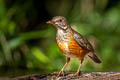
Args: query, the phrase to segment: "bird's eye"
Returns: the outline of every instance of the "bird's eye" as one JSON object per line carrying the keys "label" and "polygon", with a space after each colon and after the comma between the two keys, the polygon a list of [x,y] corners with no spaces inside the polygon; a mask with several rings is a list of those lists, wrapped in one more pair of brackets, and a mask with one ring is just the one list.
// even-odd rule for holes
{"label": "bird's eye", "polygon": [[62,19],[58,20],[61,22],[62,22]]}

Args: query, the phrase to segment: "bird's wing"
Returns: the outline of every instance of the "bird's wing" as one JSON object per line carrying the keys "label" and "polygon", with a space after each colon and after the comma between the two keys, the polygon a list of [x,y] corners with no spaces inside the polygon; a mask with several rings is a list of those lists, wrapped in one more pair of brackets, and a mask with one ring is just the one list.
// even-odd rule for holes
{"label": "bird's wing", "polygon": [[76,42],[83,48],[89,50],[87,51],[93,52],[88,54],[88,55],[93,61],[97,63],[101,63],[101,61],[96,55],[94,49],[87,39],[78,33],[74,31],[73,37]]}
{"label": "bird's wing", "polygon": [[80,34],[74,31],[73,37],[76,42],[83,48],[88,50],[92,52],[94,52],[94,50],[92,46],[87,39]]}

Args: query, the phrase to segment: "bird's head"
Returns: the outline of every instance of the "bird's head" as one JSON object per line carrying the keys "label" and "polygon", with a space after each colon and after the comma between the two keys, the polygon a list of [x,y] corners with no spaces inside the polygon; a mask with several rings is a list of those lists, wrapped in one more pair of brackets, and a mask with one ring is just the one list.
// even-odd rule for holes
{"label": "bird's head", "polygon": [[53,17],[52,20],[46,22],[49,24],[53,24],[57,29],[61,29],[66,30],[69,26],[67,21],[64,17],[60,16],[55,16],[57,17]]}

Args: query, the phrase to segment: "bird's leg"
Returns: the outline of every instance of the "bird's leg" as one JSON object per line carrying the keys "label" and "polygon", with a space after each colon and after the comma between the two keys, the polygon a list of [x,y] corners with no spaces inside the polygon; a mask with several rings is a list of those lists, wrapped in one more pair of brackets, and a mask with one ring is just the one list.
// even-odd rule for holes
{"label": "bird's leg", "polygon": [[70,60],[70,58],[68,57],[66,57],[66,62],[62,69],[58,72],[57,76],[63,75],[64,77],[64,70],[65,68],[68,64]]}
{"label": "bird's leg", "polygon": [[79,65],[77,72],[71,76],[79,76],[80,74],[80,69],[82,65],[83,61],[83,59],[82,59]]}

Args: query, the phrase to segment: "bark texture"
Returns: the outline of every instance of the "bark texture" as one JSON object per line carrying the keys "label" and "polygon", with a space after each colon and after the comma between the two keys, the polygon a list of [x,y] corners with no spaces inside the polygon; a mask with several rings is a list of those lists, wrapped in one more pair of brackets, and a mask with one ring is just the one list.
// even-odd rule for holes
{"label": "bark texture", "polygon": [[90,73],[86,72],[82,72],[80,76],[72,77],[71,74],[75,73],[73,72],[67,72],[66,71],[65,76],[62,76],[58,77],[57,78],[56,73],[44,74],[38,74],[30,75],[19,77],[12,79],[13,80],[120,80],[120,72],[88,72]]}

